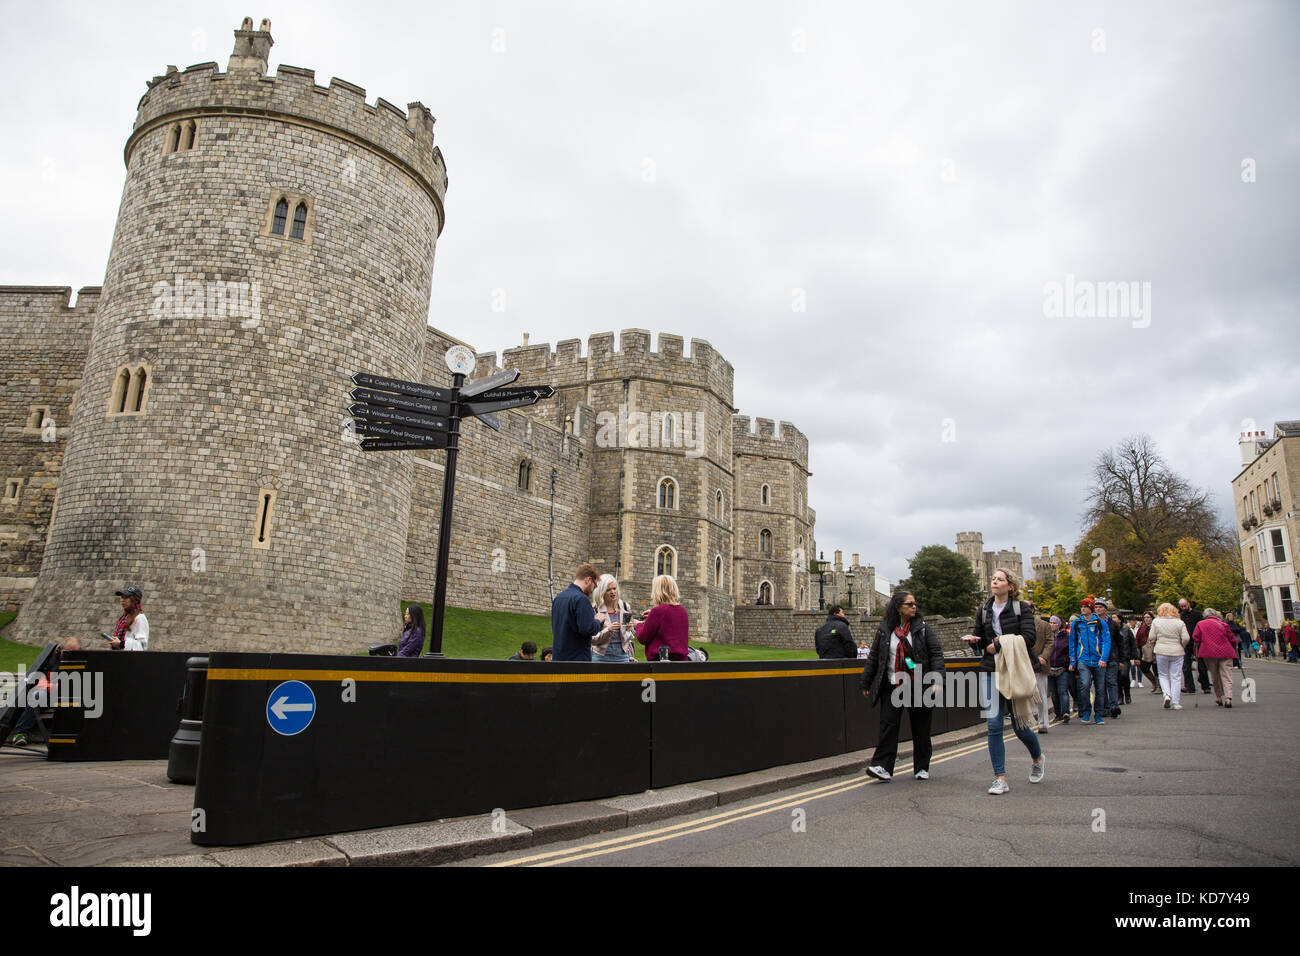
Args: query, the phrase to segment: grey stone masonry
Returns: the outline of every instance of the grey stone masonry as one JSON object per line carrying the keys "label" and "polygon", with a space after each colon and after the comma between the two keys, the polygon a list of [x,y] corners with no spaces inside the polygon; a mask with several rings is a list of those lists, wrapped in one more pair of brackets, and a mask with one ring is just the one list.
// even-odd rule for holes
{"label": "grey stone masonry", "polygon": [[0,287],[0,380],[4,385],[0,400],[0,480],[6,492],[0,500],[0,611],[15,611],[32,588],[39,573],[70,425],[100,294],[99,287],[81,288],[72,305],[70,288]]}
{"label": "grey stone masonry", "polygon": [[[378,608],[396,608],[401,592],[413,466],[411,455],[365,455],[345,425],[348,376],[360,369],[411,379],[421,374],[435,245],[442,223],[443,166],[432,145],[432,117],[416,103],[408,115],[381,100],[371,107],[350,83],[317,88],[309,71],[282,68],[274,79],[247,68],[222,75],[209,63],[157,79],[145,94],[126,151],[126,182],[59,483],[59,497],[38,580],[15,625],[24,642],[102,631],[118,613],[113,591],[127,581],[143,588],[153,648],[355,651],[392,635]],[[121,413],[114,384],[121,369],[147,368],[147,399]],[[284,216],[273,217],[281,197],[292,199]]]}
{"label": "grey stone masonry", "polygon": [[[799,611],[786,607],[737,606],[735,610],[736,643],[786,649],[805,649],[815,657],[814,634],[827,617],[824,611]],[[969,656],[968,646],[959,639],[962,635],[970,633],[974,623],[972,618],[946,618],[936,616],[925,618],[939,641],[946,656]],[[872,641],[883,618],[848,615],[849,626],[855,641]]]}

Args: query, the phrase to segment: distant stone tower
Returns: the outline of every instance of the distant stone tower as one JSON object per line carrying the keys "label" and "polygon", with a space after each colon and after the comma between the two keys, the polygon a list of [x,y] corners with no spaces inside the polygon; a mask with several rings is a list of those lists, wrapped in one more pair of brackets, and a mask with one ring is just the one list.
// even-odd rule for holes
{"label": "distant stone tower", "polygon": [[354,652],[395,633],[412,482],[412,455],[363,455],[345,426],[344,400],[350,374],[359,369],[412,378],[421,371],[435,245],[444,222],[445,166],[433,142],[433,116],[417,101],[404,111],[340,79],[317,87],[312,71],[286,66],[266,76],[271,24],[243,22],[226,74],[209,62],[152,79],[125,147],[126,181],[39,578],[18,619],[18,639],[30,642],[99,633],[117,616],[114,590],[129,582],[143,588],[154,648]]}
{"label": "distant stone tower", "polygon": [[982,532],[959,532],[956,536],[956,550],[971,563],[971,567],[976,576],[981,591],[987,591],[989,574],[984,557]]}
{"label": "distant stone tower", "polygon": [[807,508],[808,439],[789,422],[781,421],[778,436],[772,420],[736,416],[733,420],[733,445],[736,477],[735,534],[736,547],[735,600],[738,605],[752,605],[761,601],[778,606],[805,609],[816,606],[817,595],[813,593],[808,568],[814,535],[811,509]]}

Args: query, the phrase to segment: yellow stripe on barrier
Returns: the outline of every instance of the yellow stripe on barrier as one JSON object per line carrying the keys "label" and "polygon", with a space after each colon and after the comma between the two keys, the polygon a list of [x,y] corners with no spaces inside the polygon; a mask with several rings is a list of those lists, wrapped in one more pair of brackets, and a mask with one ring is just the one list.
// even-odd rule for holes
{"label": "yellow stripe on barrier", "polygon": [[76,744],[76,739],[74,738],[49,738],[46,744]]}
{"label": "yellow stripe on barrier", "polygon": [[782,677],[808,677],[841,676],[860,673],[860,667],[817,670],[687,672],[679,673],[583,674],[499,674],[435,672],[410,672],[237,668],[208,668],[207,680],[236,681],[340,681],[348,678],[360,682],[492,684],[589,683],[660,681],[747,679]]}
{"label": "yellow stripe on barrier", "polygon": [[70,670],[85,670],[85,664],[59,664],[59,671]]}

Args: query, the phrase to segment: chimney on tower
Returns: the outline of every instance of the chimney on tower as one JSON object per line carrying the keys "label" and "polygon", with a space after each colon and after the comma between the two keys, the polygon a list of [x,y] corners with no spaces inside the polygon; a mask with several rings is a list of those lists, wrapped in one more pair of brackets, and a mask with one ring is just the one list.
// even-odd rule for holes
{"label": "chimney on tower", "polygon": [[266,75],[268,67],[269,51],[274,42],[270,34],[271,24],[269,19],[263,19],[259,28],[254,31],[252,17],[245,17],[240,28],[234,31],[235,43],[228,65],[227,72],[239,70],[256,70],[259,75]]}
{"label": "chimney on tower", "polygon": [[834,553],[834,563],[833,568],[835,572],[840,572],[843,570],[842,563],[842,551],[837,549]]}
{"label": "chimney on tower", "polygon": [[1250,431],[1252,432],[1241,432],[1239,439],[1239,448],[1241,456],[1241,463],[1243,467],[1250,465],[1258,455],[1258,437],[1264,434],[1261,432]]}

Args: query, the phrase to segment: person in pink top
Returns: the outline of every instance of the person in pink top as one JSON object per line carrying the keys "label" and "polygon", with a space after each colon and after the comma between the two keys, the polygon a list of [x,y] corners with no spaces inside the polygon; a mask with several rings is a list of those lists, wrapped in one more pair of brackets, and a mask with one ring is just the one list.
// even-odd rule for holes
{"label": "person in pink top", "polygon": [[1239,640],[1215,609],[1205,608],[1204,619],[1196,625],[1192,638],[1196,648],[1196,656],[1207,664],[1218,706],[1231,708],[1233,687],[1232,666]]}
{"label": "person in pink top", "polygon": [[657,575],[652,582],[652,598],[654,605],[646,615],[644,621],[636,626],[636,640],[645,646],[646,661],[658,660],[660,647],[668,647],[668,660],[688,661],[689,614],[680,603],[679,591],[673,577],[668,575]]}

